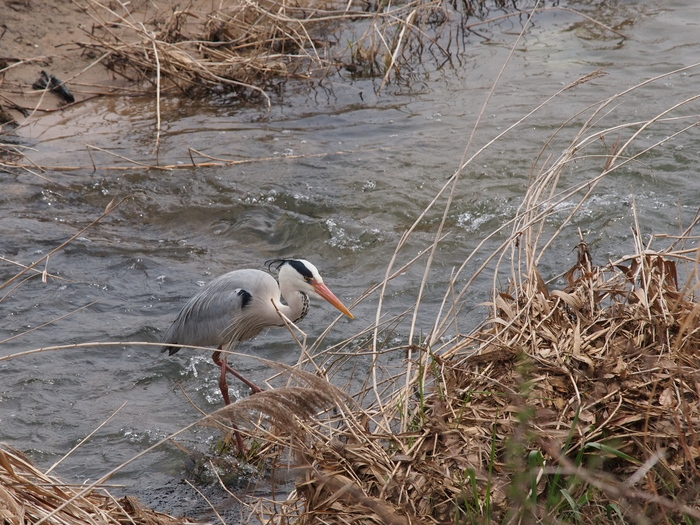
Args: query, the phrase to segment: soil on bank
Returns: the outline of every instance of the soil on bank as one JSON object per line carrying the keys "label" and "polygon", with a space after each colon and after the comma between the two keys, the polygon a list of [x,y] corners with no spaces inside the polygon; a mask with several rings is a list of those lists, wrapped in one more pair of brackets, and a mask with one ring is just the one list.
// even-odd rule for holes
{"label": "soil on bank", "polygon": [[[79,104],[90,98],[129,88],[132,82],[107,69],[100,62],[101,55],[95,48],[95,31],[104,26],[118,34],[121,29],[117,24],[106,24],[128,14],[114,11],[109,20],[99,18],[107,11],[99,13],[70,0],[57,0],[50,2],[26,0],[0,0],[0,107],[4,109],[5,119],[0,112],[0,126],[11,117],[19,124],[30,115],[34,118],[50,112],[54,112],[69,104]],[[152,0],[147,2],[141,1],[129,2],[129,19],[133,23],[157,20],[171,13],[175,3],[165,0]],[[74,103],[57,94],[32,87],[42,76],[42,71],[64,83],[74,98]],[[199,3],[211,6],[210,2],[196,2],[189,2],[194,10]]]}

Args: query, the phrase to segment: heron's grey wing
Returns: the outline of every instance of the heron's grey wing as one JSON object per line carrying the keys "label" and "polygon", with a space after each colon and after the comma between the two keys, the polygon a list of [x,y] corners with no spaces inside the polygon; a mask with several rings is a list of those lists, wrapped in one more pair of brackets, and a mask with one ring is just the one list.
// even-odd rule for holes
{"label": "heron's grey wing", "polygon": [[280,290],[276,280],[269,274],[256,270],[242,270],[238,277],[242,277],[246,284],[245,289],[247,295],[237,316],[233,318],[222,334],[225,350],[231,350],[235,343],[253,338],[259,334],[263,329],[282,324],[273,304],[273,300],[279,304],[280,296]]}
{"label": "heron's grey wing", "polygon": [[222,335],[227,328],[240,314],[242,310],[250,301],[251,295],[235,281],[222,279],[227,276],[221,276],[210,283],[187,302],[163,337],[164,351],[168,349],[171,355],[180,349],[167,345],[174,344],[217,347],[223,344]]}
{"label": "heron's grey wing", "polygon": [[238,270],[223,275],[215,279],[187,302],[163,338],[164,350],[169,350],[171,355],[179,349],[168,345],[174,344],[219,347],[236,340],[240,340],[255,336],[264,326],[251,326],[250,320],[253,316],[247,312],[255,308],[265,294],[280,293],[275,279],[265,272],[254,270]]}

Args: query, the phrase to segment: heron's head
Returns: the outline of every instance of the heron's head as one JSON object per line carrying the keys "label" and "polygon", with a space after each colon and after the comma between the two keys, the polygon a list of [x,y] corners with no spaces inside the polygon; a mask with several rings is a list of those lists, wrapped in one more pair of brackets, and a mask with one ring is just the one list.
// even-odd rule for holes
{"label": "heron's head", "polygon": [[280,288],[288,287],[292,289],[325,299],[327,301],[344,314],[350,318],[354,318],[350,312],[343,304],[330,290],[323,282],[322,278],[316,267],[311,263],[302,259],[276,259],[270,260],[265,263],[269,270],[276,269],[279,273]]}

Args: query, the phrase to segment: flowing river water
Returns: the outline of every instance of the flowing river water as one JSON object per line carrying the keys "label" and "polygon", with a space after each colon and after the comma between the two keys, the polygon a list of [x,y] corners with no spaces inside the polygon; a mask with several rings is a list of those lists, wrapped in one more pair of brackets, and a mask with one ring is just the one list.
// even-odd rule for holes
{"label": "flowing river water", "polygon": [[[202,101],[172,98],[161,101],[162,128],[157,163],[184,167],[191,162],[189,148],[217,158],[255,160],[237,165],[159,170],[135,167],[114,154],[149,165],[155,164],[155,100],[143,98],[102,99],[41,119],[20,133],[33,148],[31,159],[41,166],[83,167],[75,170],[48,170],[39,177],[25,172],[1,173],[0,256],[27,265],[50,252],[97,218],[112,200],[132,196],[101,221],[50,257],[44,268],[56,277],[30,279],[3,291],[0,357],[48,346],[90,342],[158,341],[185,301],[213,277],[236,268],[263,268],[264,260],[282,256],[306,257],[319,267],[327,284],[347,305],[382,279],[399,241],[460,164],[471,130],[526,18],[520,16],[490,24],[464,38],[450,63],[427,65],[428,71],[390,84],[377,94],[377,79],[332,78],[313,89],[288,83],[268,114],[223,95]],[[552,9],[539,13],[516,48],[480,122],[471,151],[476,150],[569,83],[600,68],[605,74],[557,96],[527,121],[504,136],[466,168],[446,221],[447,236],[437,251],[417,322],[418,332],[429,332],[452,274],[480,241],[514,215],[520,203],[534,162],[548,137],[580,111],[643,81],[694,64],[700,54],[700,5],[693,1],[580,1],[567,4],[626,35],[624,39],[568,10]],[[69,482],[92,481],[200,416],[183,392],[208,412],[220,406],[216,371],[207,352],[182,351],[171,358],[152,346],[123,345],[70,348],[0,361],[0,440],[25,452],[40,468],[48,468],[124,405],[112,418],[53,471]],[[675,233],[692,218],[700,201],[700,181],[697,174],[700,132],[691,128],[606,180],[570,224],[539,269],[549,279],[572,265],[580,227],[598,263],[630,252],[634,208],[644,233]],[[166,444],[123,469],[109,481],[157,508],[204,518],[211,517],[199,496],[180,480],[187,475],[188,455]],[[700,93],[700,68],[692,68],[664,77],[619,99],[604,116],[604,126],[642,121]],[[242,347],[248,353],[294,365],[299,352],[286,331],[269,331]],[[414,305],[424,266],[419,264],[389,285],[382,310],[395,316]],[[355,320],[341,320],[326,338],[327,345],[354,335],[373,323],[378,302],[376,294],[353,308]],[[428,213],[398,256],[397,266],[431,245],[445,203]],[[492,283],[485,275],[466,299],[465,328],[479,320]],[[337,312],[316,300],[302,326],[312,341],[335,317]],[[210,454],[216,431],[197,427],[179,438],[185,448]],[[270,368],[252,359],[239,359],[236,366],[256,382],[271,376]],[[639,139],[646,146],[690,123],[653,127]],[[593,168],[581,162],[565,173],[571,183],[593,175]],[[226,494],[211,497],[232,521],[238,511]],[[690,102],[673,115],[700,114],[697,102]],[[18,267],[2,262],[3,282],[18,272]],[[407,340],[408,326],[401,323],[394,335],[397,341]],[[248,391],[231,381],[233,394],[244,397]],[[581,119],[567,123],[572,138]],[[394,356],[389,363],[400,368],[404,356]]]}

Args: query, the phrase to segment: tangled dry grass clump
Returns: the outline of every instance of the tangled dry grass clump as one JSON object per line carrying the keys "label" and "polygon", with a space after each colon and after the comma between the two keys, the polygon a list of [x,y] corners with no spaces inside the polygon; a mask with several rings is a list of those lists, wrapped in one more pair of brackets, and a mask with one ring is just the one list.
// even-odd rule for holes
{"label": "tangled dry grass clump", "polygon": [[134,498],[127,496],[117,499],[113,497],[105,490],[93,490],[79,497],[75,498],[82,487],[68,485],[54,477],[43,473],[31,464],[29,460],[17,451],[3,447],[0,451],[0,521],[7,525],[21,525],[40,522],[68,524],[87,523],[147,525],[177,525],[189,523],[186,519],[178,519],[146,508]]}
{"label": "tangled dry grass clump", "polygon": [[[654,521],[687,513],[698,519],[700,511],[685,508],[681,502],[699,501],[700,487],[698,475],[700,408],[700,335],[697,330],[700,305],[678,282],[676,259],[684,254],[643,252],[603,267],[593,266],[585,244],[580,244],[578,264],[566,273],[568,284],[563,290],[549,290],[535,272],[520,290],[498,294],[489,323],[473,337],[482,343],[462,345],[442,357],[440,390],[426,403],[428,418],[444,422],[437,427],[451,434],[456,453],[452,471],[473,470],[481,501],[487,500],[486,491],[491,490],[496,515],[508,514],[502,503],[520,499],[537,514],[590,511],[593,503],[600,505],[598,519],[617,513],[634,517],[649,514]],[[446,440],[439,430],[432,436],[437,442]]]}
{"label": "tangled dry grass clump", "polygon": [[700,433],[700,334],[698,328],[700,305],[694,295],[697,276],[693,270],[684,286],[678,282],[678,261],[697,267],[698,260],[687,260],[683,250],[660,252],[643,251],[602,267],[593,266],[586,244],[580,243],[578,263],[566,273],[566,287],[551,290],[534,270],[523,285],[498,294],[485,325],[439,356],[424,348],[426,367],[417,374],[412,386],[410,418],[404,432],[396,421],[391,432],[369,426],[382,417],[371,409],[323,427],[330,433],[307,432],[315,438],[300,445],[299,460],[309,466],[291,498],[276,509],[274,523],[317,523],[407,523],[578,522],[680,523],[700,519]]}
{"label": "tangled dry grass clump", "polygon": [[401,4],[362,2],[338,2],[331,0],[321,3],[293,0],[252,2],[240,1],[214,6],[208,1],[189,0],[184,5],[160,10],[144,19],[138,3],[114,5],[94,0],[87,0],[86,8],[95,20],[89,43],[83,46],[103,55],[101,61],[111,70],[132,80],[139,79],[164,91],[172,87],[189,93],[218,89],[246,90],[264,95],[277,79],[320,80],[330,73],[345,70],[356,76],[384,76],[382,86],[392,73],[401,77],[401,69],[420,60],[425,49],[446,60],[451,56],[441,42],[442,29],[449,27],[448,22],[458,22],[457,28],[448,28],[449,40],[469,31],[463,21],[472,16],[484,18],[495,8],[501,13],[507,8],[517,12],[516,2],[473,0],[445,2],[433,0],[415,0]]}
{"label": "tangled dry grass clump", "polygon": [[134,72],[143,81],[156,84],[159,89],[167,89],[164,80],[182,91],[191,92],[196,89],[231,88],[250,88],[260,91],[260,80],[280,76],[302,76],[304,63],[308,69],[313,59],[320,60],[320,56],[313,53],[313,41],[304,26],[307,15],[298,7],[282,2],[248,2],[234,3],[216,10],[202,6],[198,9],[195,2],[189,2],[181,8],[160,12],[147,22],[143,22],[125,6],[118,10],[93,0],[89,0],[88,6],[96,21],[91,47],[105,54],[104,64],[110,69],[135,81]]}

